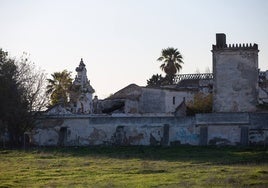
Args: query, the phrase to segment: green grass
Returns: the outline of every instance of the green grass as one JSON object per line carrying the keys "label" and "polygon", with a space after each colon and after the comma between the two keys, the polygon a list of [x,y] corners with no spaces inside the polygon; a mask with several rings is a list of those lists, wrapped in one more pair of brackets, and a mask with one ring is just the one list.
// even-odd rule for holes
{"label": "green grass", "polygon": [[25,150],[6,150],[0,149],[0,187],[264,187],[268,187],[268,149],[260,148],[210,147],[201,147],[181,146],[179,147],[106,147],[60,148],[41,148]]}

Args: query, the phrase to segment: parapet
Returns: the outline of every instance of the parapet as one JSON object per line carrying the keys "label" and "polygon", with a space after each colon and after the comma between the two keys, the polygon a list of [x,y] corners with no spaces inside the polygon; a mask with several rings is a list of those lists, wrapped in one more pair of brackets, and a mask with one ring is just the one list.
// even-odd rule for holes
{"label": "parapet", "polygon": [[239,43],[241,44],[227,44],[229,45],[225,44],[224,46],[220,46],[214,45],[212,47],[213,50],[222,50],[226,49],[235,50],[258,50],[258,45],[254,43],[255,44],[248,43],[250,44],[246,43],[247,44],[243,43],[244,44]]}
{"label": "parapet", "polygon": [[258,50],[258,45],[254,43],[255,44],[248,43],[244,44],[246,43],[240,44],[242,43],[238,44],[226,44],[226,35],[223,33],[219,33],[217,34],[216,35],[216,45],[212,45],[212,50],[223,50],[227,49],[232,50]]}

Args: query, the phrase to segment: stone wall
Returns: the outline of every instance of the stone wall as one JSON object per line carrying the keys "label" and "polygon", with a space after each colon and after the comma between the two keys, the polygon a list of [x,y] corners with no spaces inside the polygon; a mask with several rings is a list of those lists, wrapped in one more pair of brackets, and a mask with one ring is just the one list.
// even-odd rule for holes
{"label": "stone wall", "polygon": [[168,91],[168,89],[165,93],[165,103],[166,113],[173,113],[177,110],[176,109],[183,101],[185,98],[186,103],[193,100],[195,92],[196,93],[198,92],[196,91],[186,90],[180,91]]}
{"label": "stone wall", "polygon": [[[169,115],[175,113],[176,109],[184,100],[184,98],[186,102],[193,100],[194,94],[198,92],[198,88],[192,89],[194,88],[185,88],[181,89],[175,88],[157,88],[141,87],[134,84],[130,84],[130,85],[120,90],[110,97],[102,101],[98,101],[100,102],[104,108],[111,108],[112,106],[116,106],[119,101],[123,104],[124,108],[119,113],[134,114],[164,114]],[[207,84],[203,82],[202,88],[207,86]],[[118,111],[112,111],[109,113],[118,113]]]}
{"label": "stone wall", "polygon": [[147,88],[143,88],[142,90],[142,94],[140,99],[139,112],[143,114],[144,113],[165,113],[165,94],[164,90],[159,89]]}
{"label": "stone wall", "polygon": [[201,114],[191,117],[164,117],[124,116],[120,117],[104,116],[77,115],[45,116],[39,118],[36,123],[36,126],[32,134],[31,140],[34,145],[51,146],[78,146],[101,145],[161,145],[165,146],[172,145],[236,145],[261,145],[268,144],[268,113],[261,114],[237,113],[213,113],[211,114]]}
{"label": "stone wall", "polygon": [[[195,127],[191,118],[156,117],[108,117],[110,116],[93,117],[83,115],[85,116],[48,116],[40,118],[36,123],[36,127],[33,133],[32,141],[37,145],[55,146],[58,145],[70,146],[101,145],[169,145],[169,142],[179,142],[183,144],[197,144],[198,140],[187,138],[186,140],[187,135],[198,132]],[[181,126],[183,128],[182,132],[177,128]],[[171,129],[175,134],[169,134]],[[180,142],[180,135],[182,139]]]}
{"label": "stone wall", "polygon": [[139,103],[139,111],[141,114],[150,113],[155,113],[160,114],[158,113],[170,114],[174,113],[176,110],[176,108],[183,102],[184,98],[186,102],[193,100],[194,94],[198,92],[197,91],[188,89],[189,90],[181,90],[181,91],[169,89],[164,89],[146,88],[142,88],[142,94]]}
{"label": "stone wall", "polygon": [[[268,113],[213,113],[211,114],[198,114],[196,117],[196,126],[198,126],[202,129],[205,130],[203,134],[207,136],[203,140],[202,145],[264,145],[268,144]],[[204,137],[201,134],[200,137]]]}

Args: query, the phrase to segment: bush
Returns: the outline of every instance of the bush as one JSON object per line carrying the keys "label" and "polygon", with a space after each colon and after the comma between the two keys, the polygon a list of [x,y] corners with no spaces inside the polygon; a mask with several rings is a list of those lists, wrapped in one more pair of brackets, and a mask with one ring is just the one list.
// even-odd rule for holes
{"label": "bush", "polygon": [[198,113],[211,113],[212,111],[212,94],[205,94],[201,92],[200,92],[196,94],[195,93],[193,101],[191,101],[186,104],[187,106],[186,114],[189,115],[194,115]]}

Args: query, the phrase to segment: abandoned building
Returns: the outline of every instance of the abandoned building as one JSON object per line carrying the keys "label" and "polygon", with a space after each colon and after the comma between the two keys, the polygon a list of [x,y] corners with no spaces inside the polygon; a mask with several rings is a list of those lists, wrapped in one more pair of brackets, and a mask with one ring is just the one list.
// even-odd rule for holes
{"label": "abandoned building", "polygon": [[[176,84],[159,87],[142,87],[135,84],[131,84],[120,90],[108,98],[101,100],[96,97],[92,98],[94,91],[87,77],[86,67],[82,59],[76,69],[77,75],[73,83],[72,92],[68,106],[57,105],[45,112],[36,122],[36,126],[32,132],[31,137],[32,143],[36,145],[54,146],[58,145],[67,146],[110,145],[177,145],[181,144],[200,145],[241,145],[268,144],[268,112],[259,106],[268,106],[268,71],[263,72],[258,69],[258,54],[259,50],[257,44],[240,44],[226,45],[226,34],[216,34],[216,44],[212,46],[213,66],[213,74],[185,74],[176,76]],[[203,114],[197,114],[193,116],[186,116],[186,106],[194,97],[197,93],[213,94],[213,113]]]}

